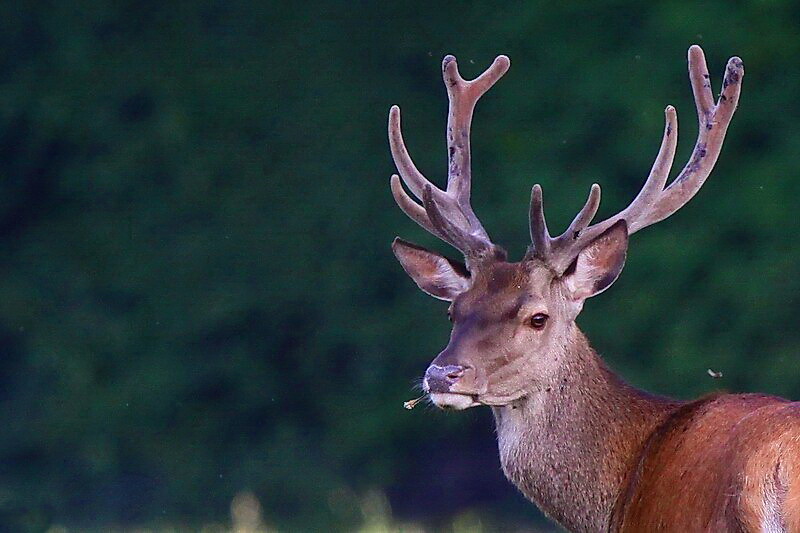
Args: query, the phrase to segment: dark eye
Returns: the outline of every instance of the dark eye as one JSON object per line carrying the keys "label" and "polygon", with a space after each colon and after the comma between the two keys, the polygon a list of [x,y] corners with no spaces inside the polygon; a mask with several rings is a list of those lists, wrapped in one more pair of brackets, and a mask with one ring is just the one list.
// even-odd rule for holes
{"label": "dark eye", "polygon": [[543,313],[538,313],[534,315],[529,319],[529,324],[532,328],[537,329],[542,329],[545,325],[548,319],[548,315]]}

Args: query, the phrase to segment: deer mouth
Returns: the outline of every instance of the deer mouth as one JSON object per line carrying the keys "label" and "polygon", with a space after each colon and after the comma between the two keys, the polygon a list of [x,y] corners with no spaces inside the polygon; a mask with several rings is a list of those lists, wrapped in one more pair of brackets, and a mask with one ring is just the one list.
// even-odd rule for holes
{"label": "deer mouth", "polygon": [[432,402],[438,407],[442,409],[457,410],[463,410],[480,405],[482,404],[477,399],[477,395],[457,393],[447,392],[442,392],[438,393],[432,392],[429,395]]}

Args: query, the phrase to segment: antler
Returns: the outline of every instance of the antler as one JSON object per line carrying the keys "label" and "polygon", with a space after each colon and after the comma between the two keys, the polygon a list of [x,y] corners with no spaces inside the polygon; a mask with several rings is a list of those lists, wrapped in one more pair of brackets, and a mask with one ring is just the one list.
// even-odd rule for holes
{"label": "antler", "polygon": [[466,257],[479,257],[499,250],[491,241],[487,233],[474,213],[470,204],[471,175],[470,162],[470,128],[474,109],[478,99],[502,77],[511,65],[507,56],[498,56],[487,70],[473,81],[464,80],[459,73],[455,57],[447,55],[442,62],[443,76],[449,99],[449,109],[447,129],[448,159],[448,177],[446,190],[441,190],[424,177],[415,166],[406,148],[401,132],[399,107],[394,106],[390,109],[388,130],[392,155],[403,182],[422,203],[418,203],[405,192],[397,175],[391,176],[391,189],[396,202],[409,217],[428,231],[462,251]]}
{"label": "antler", "polygon": [[600,187],[593,184],[587,202],[564,233],[554,238],[550,237],[544,217],[541,186],[533,186],[530,210],[530,227],[532,244],[525,258],[535,257],[546,262],[560,272],[565,271],[585,245],[619,220],[624,218],[631,234],[668,217],[685,205],[698,191],[711,172],[719,156],[726,132],[737,106],[744,70],[741,58],[733,57],[728,61],[721,94],[715,105],[704,54],[700,46],[694,45],[688,51],[689,73],[699,120],[699,133],[694,149],[688,162],[681,172],[669,186],[664,188],[673,162],[677,141],[677,119],[674,107],[669,106],[665,109],[666,123],[660,150],[644,186],[629,206],[617,214],[599,223],[589,226],[600,203]]}

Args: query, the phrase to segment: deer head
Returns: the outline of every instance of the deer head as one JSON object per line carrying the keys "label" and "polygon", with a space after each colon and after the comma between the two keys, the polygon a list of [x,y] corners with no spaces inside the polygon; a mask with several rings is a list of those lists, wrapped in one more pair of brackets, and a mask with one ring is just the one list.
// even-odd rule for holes
{"label": "deer head", "polygon": [[[389,117],[389,137],[392,154],[399,173],[391,178],[391,191],[400,208],[423,228],[463,252],[464,264],[397,238],[392,249],[407,273],[426,294],[450,302],[449,314],[453,327],[449,344],[429,365],[422,385],[437,407],[461,409],[479,405],[507,406],[531,392],[549,387],[567,361],[565,354],[576,331],[575,321],[586,299],[604,291],[617,279],[625,263],[629,235],[672,215],[696,194],[713,168],[738,101],[743,67],[738,57],[729,59],[720,96],[715,104],[704,55],[698,45],[688,51],[689,74],[699,119],[699,134],[691,157],[679,175],[666,186],[677,143],[677,117],[672,105],[665,109],[665,127],[659,152],[642,189],[628,207],[606,220],[591,224],[600,203],[600,186],[593,184],[586,202],[564,233],[552,238],[545,222],[541,186],[533,185],[530,204],[530,247],[521,262],[508,262],[506,252],[491,240],[470,206],[470,125],[476,101],[508,70],[511,61],[502,55],[479,77],[469,82],[460,76],[454,56],[443,59],[443,75],[449,98],[447,133],[448,173],[446,190],[436,187],[422,175],[411,160],[401,135],[399,107],[392,107]],[[403,188],[402,182],[418,200],[414,200]]]}

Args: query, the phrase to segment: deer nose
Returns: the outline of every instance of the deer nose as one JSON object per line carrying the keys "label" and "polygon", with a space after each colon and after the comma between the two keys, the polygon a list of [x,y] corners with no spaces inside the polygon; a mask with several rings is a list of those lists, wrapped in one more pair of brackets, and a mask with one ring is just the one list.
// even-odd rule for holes
{"label": "deer nose", "polygon": [[450,365],[440,366],[432,363],[427,369],[424,380],[424,389],[428,392],[439,393],[448,392],[451,386],[459,380],[465,374],[466,367],[458,365]]}

